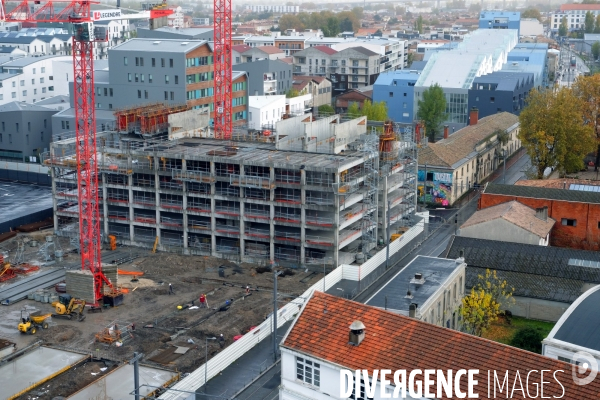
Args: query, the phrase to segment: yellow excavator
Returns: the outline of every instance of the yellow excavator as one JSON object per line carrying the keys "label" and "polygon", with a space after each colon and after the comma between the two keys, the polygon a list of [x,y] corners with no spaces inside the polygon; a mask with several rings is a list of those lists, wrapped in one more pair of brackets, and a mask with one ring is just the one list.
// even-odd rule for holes
{"label": "yellow excavator", "polygon": [[66,318],[70,320],[76,315],[78,321],[83,321],[86,317],[83,313],[85,306],[85,300],[77,299],[67,294],[59,296],[59,301],[52,302],[52,305],[55,309],[56,314],[52,314],[52,317],[62,318]]}

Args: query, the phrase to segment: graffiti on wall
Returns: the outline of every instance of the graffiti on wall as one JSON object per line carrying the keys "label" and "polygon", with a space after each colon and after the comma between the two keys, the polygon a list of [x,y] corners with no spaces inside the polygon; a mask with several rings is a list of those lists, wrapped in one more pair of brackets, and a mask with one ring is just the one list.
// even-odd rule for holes
{"label": "graffiti on wall", "polygon": [[442,206],[446,206],[450,205],[450,202],[452,190],[452,173],[439,172],[431,171],[427,171],[427,178],[425,175],[425,170],[418,170],[418,181],[419,179],[418,191],[419,201],[421,202],[438,204]]}

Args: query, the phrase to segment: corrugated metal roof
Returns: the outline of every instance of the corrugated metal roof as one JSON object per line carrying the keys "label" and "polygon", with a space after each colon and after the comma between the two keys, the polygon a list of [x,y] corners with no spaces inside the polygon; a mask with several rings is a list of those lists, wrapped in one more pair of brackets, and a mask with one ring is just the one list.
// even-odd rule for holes
{"label": "corrugated metal roof", "polygon": [[525,197],[542,199],[557,200],[573,202],[600,204],[600,193],[596,192],[576,190],[569,190],[548,188],[512,185],[488,184],[483,193],[511,196]]}

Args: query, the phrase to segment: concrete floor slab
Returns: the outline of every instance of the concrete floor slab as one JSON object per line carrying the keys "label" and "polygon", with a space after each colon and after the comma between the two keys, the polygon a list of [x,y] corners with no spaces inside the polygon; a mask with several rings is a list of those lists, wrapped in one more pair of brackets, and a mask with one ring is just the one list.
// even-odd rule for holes
{"label": "concrete floor slab", "polygon": [[[130,394],[134,389],[134,374],[132,365],[126,364],[101,379],[91,384],[68,398],[68,400],[86,400],[100,398],[125,399],[134,398]],[[157,369],[144,366],[140,366],[140,373],[139,377],[140,385],[162,386],[176,376],[175,372]],[[140,391],[140,395],[145,396],[156,389],[149,387],[142,387]]]}
{"label": "concrete floor slab", "polygon": [[87,356],[76,353],[44,347],[40,347],[0,367],[0,399],[5,400],[13,395],[22,391],[33,384],[56,373],[62,369],[79,361]]}

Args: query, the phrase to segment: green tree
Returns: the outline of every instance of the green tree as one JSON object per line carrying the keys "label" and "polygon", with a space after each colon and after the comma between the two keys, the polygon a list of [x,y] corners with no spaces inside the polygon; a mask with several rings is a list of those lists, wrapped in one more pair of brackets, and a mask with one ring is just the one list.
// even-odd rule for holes
{"label": "green tree", "polygon": [[422,15],[419,15],[415,22],[414,26],[415,30],[417,30],[421,35],[423,32],[423,19]]}
{"label": "green tree", "polygon": [[335,114],[335,110],[334,109],[331,105],[327,104],[324,104],[320,106],[319,105],[318,110],[319,114],[330,115]]}
{"label": "green tree", "polygon": [[400,6],[396,6],[395,9],[396,16],[404,16],[406,12],[406,8]]}
{"label": "green tree", "polygon": [[408,53],[407,60],[408,67],[410,67],[412,64],[414,60],[414,53]]}
{"label": "green tree", "polygon": [[361,111],[361,115],[366,116],[368,120],[375,121],[384,121],[388,119],[388,114],[387,103],[383,101],[379,102],[374,102],[373,104],[370,100],[365,100],[362,107]]}
{"label": "green tree", "polygon": [[600,33],[600,16],[599,14],[596,18],[595,26],[594,31],[594,33]]}
{"label": "green tree", "polygon": [[446,108],[446,99],[443,90],[440,85],[436,83],[423,92],[423,100],[418,100],[418,118],[422,120],[425,124],[426,132],[430,134],[430,140],[435,143],[435,136],[440,130],[441,124],[447,119]]}
{"label": "green tree", "polygon": [[364,11],[362,7],[354,7],[351,11],[356,17],[359,21],[360,20],[364,17]]}
{"label": "green tree", "polygon": [[556,168],[560,171],[568,173],[580,170],[583,166],[583,157],[593,151],[595,146],[595,134],[592,126],[584,123],[584,103],[571,89],[563,87],[556,90],[541,90],[533,89],[528,96],[526,106],[519,115],[520,129],[518,136],[530,157],[532,165],[537,169],[537,179],[543,179],[545,168]]}
{"label": "green tree", "polygon": [[584,29],[585,33],[592,33],[594,30],[595,18],[593,14],[589,11],[587,11],[585,17],[585,27]]}
{"label": "green tree", "polygon": [[392,17],[388,22],[389,25],[394,25],[399,23],[399,22],[398,18],[394,17]]}
{"label": "green tree", "polygon": [[559,36],[564,37],[566,37],[568,33],[568,26],[566,17],[563,17],[560,24],[558,32]]}
{"label": "green tree", "polygon": [[542,16],[539,10],[535,8],[529,8],[527,9],[521,13],[521,18],[531,18],[536,19],[541,22],[542,20]]}
{"label": "green tree", "polygon": [[382,20],[382,18],[379,14],[375,14],[374,17],[374,21],[377,21],[378,22]]}
{"label": "green tree", "polygon": [[593,44],[591,47],[591,51],[594,58],[594,60],[597,60],[599,58],[600,54],[600,42],[597,41],[593,43]]}
{"label": "green tree", "polygon": [[347,113],[350,118],[357,118],[361,116],[362,115],[361,112],[360,108],[357,102],[352,102],[349,106],[347,110]]}
{"label": "green tree", "polygon": [[279,27],[282,32],[284,32],[288,29],[294,29],[297,31],[301,31],[305,29],[305,27],[301,20],[297,16],[290,14],[286,14],[279,18]]}
{"label": "green tree", "polygon": [[510,345],[521,349],[536,353],[541,354],[542,348],[542,341],[545,337],[544,333],[539,328],[527,326],[517,331],[514,336],[511,340]]}
{"label": "green tree", "polygon": [[286,97],[289,98],[293,98],[299,96],[299,91],[297,89],[291,88],[286,92]]}
{"label": "green tree", "polygon": [[467,332],[478,336],[482,336],[493,322],[497,320],[499,315],[503,314],[503,308],[513,302],[512,294],[515,288],[509,288],[506,281],[498,277],[496,271],[487,269],[485,275],[479,275],[477,284],[472,288],[471,293],[463,298],[460,313],[463,319],[463,329]]}
{"label": "green tree", "polygon": [[[597,75],[585,76],[580,76],[575,82],[573,86],[573,91],[577,97],[581,100],[583,106],[582,111],[583,115],[583,119],[587,124],[592,126],[595,134],[597,144],[595,166],[595,171],[598,171],[598,166],[600,163],[600,75],[596,74]],[[592,52],[600,53],[600,42],[595,42],[592,46]]]}
{"label": "green tree", "polygon": [[337,17],[340,22],[340,27],[341,31],[350,31],[357,32],[360,27],[360,21],[353,12],[349,11],[344,11],[337,14]]}
{"label": "green tree", "polygon": [[337,36],[340,32],[340,24],[337,18],[335,17],[329,17],[326,24],[321,28],[323,32],[326,37],[333,37]]}

